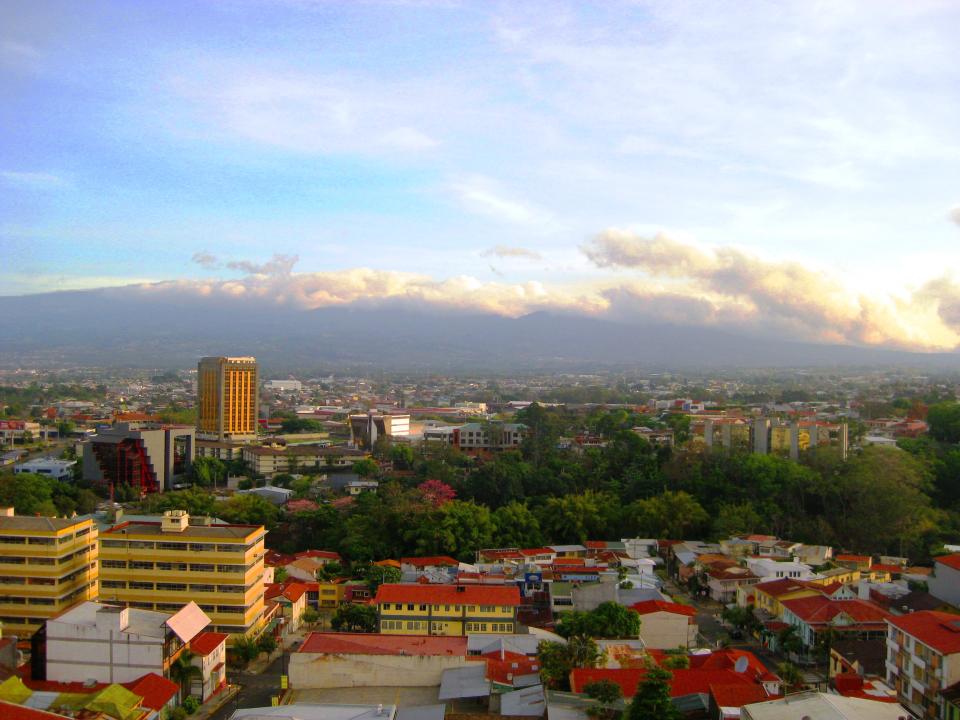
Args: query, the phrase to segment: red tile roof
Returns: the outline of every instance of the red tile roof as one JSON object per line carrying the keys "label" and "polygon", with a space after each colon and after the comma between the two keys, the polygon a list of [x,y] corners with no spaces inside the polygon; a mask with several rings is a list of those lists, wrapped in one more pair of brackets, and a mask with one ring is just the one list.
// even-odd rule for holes
{"label": "red tile roof", "polygon": [[845,554],[840,554],[835,556],[835,560],[839,561],[852,562],[869,562],[873,559],[867,555]]}
{"label": "red tile roof", "polygon": [[877,563],[872,565],[871,570],[876,571],[884,571],[892,574],[896,573],[897,574],[904,572],[903,568],[898,565]]}
{"label": "red tile roof", "polygon": [[[687,669],[671,670],[672,676],[670,681],[671,697],[681,697],[693,694],[710,694],[712,686],[724,686],[737,685],[745,687],[758,687],[763,692],[762,686],[754,679],[730,669],[716,670],[714,669]],[[647,668],[607,669],[577,668],[571,672],[570,679],[573,692],[582,693],[585,685],[602,680],[609,680],[620,686],[624,696],[628,698],[633,697],[647,672]],[[764,699],[770,699],[764,691]]]}
{"label": "red tile roof", "polygon": [[429,557],[411,557],[401,558],[401,565],[411,565],[420,568],[433,566],[450,567],[454,567],[459,565],[459,561],[449,556],[433,556]]}
{"label": "red tile roof", "polygon": [[780,696],[772,696],[768,694],[762,684],[728,683],[723,684],[710,684],[709,690],[717,706],[721,708],[738,708],[753,703],[764,702]]}
{"label": "red tile roof", "polygon": [[337,561],[341,561],[341,555],[334,551],[312,550],[307,550],[296,553],[295,556],[297,559],[308,558],[312,558],[327,559]]}
{"label": "red tile roof", "polygon": [[523,675],[530,675],[538,673],[540,668],[539,660],[535,657],[531,658],[518,653],[504,652],[502,657],[498,650],[479,657],[469,658],[487,662],[487,679],[501,684],[512,685],[513,678]]}
{"label": "red tile roof", "polygon": [[650,600],[637,603],[629,607],[641,615],[645,615],[655,612],[665,612],[683,615],[691,617],[695,616],[697,612],[695,608],[691,606],[657,600]]}
{"label": "red tile roof", "polygon": [[956,570],[960,570],[960,553],[955,553],[953,554],[941,556],[934,558],[935,562],[939,563]]}
{"label": "red tile roof", "polygon": [[265,600],[274,599],[281,596],[292,602],[298,601],[307,591],[307,586],[303,583],[294,581],[285,583],[274,583],[267,585],[264,595]]}
{"label": "red tile roof", "polygon": [[952,654],[960,652],[960,615],[935,611],[920,611],[910,614],[889,619],[890,624],[915,638],[924,644],[943,654]]}
{"label": "red tile roof", "polygon": [[808,582],[792,579],[783,578],[759,583],[753,586],[755,591],[761,591],[773,597],[779,597],[786,594],[806,589],[821,591],[821,587]]}
{"label": "red tile roof", "polygon": [[890,703],[897,702],[896,694],[885,692],[872,681],[866,680],[857,673],[841,673],[834,676],[831,681],[833,686],[840,695],[847,697],[852,697]]}
{"label": "red tile roof", "polygon": [[[148,673],[135,681],[123,684],[133,693],[143,698],[142,706],[158,711],[169,703],[171,699],[177,695],[179,687],[175,682],[155,673]],[[220,633],[207,633],[211,635]]]}
{"label": "red tile roof", "polygon": [[310,633],[297,652],[332,654],[431,656],[467,656],[467,638],[459,636],[454,637],[402,635],[388,635],[357,633]]}
{"label": "red tile roof", "polygon": [[892,616],[886,610],[872,602],[861,600],[835,600],[822,596],[809,597],[783,601],[782,605],[803,621],[811,625],[828,623],[842,613],[848,615],[856,624],[881,624]]}
{"label": "red tile roof", "polygon": [[427,604],[489,605],[514,606],[521,604],[519,590],[516,586],[510,587],[483,585],[428,585],[406,584],[384,584],[379,586],[375,600],[377,604],[385,602]]}
{"label": "red tile roof", "polygon": [[228,639],[228,634],[216,632],[200,632],[190,643],[190,649],[193,654],[203,656],[209,655]]}
{"label": "red tile roof", "polygon": [[63,720],[65,716],[10,703],[4,701],[0,701],[0,716],[5,720]]}

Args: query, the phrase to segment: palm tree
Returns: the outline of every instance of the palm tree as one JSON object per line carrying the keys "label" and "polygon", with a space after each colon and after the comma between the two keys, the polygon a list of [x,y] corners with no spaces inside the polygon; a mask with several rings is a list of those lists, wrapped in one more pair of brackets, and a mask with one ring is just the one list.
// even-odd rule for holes
{"label": "palm tree", "polygon": [[200,668],[192,663],[194,656],[190,650],[184,650],[170,666],[169,670],[170,678],[179,685],[178,702],[182,703],[185,696],[190,694],[190,687],[194,678],[200,678],[202,681],[202,672]]}

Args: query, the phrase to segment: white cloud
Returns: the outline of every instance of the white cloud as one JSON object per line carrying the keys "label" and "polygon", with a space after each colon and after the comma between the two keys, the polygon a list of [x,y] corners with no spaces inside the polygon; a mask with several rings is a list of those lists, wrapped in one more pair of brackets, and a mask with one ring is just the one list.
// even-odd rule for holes
{"label": "white cloud", "polygon": [[380,143],[386,147],[402,151],[419,151],[428,150],[438,146],[439,142],[424,133],[413,128],[405,127],[401,127],[390,131],[381,136]]}
{"label": "white cloud", "polygon": [[549,212],[532,204],[511,196],[492,179],[476,175],[451,183],[450,188],[463,206],[468,211],[508,223],[528,226],[553,227],[556,223]]}
{"label": "white cloud", "polygon": [[55,174],[44,172],[18,171],[0,171],[0,180],[9,185],[24,188],[42,190],[58,188],[66,184],[63,178]]}
{"label": "white cloud", "polygon": [[218,266],[219,263],[217,257],[206,251],[198,251],[191,256],[191,261],[205,268],[210,269]]}
{"label": "white cloud", "polygon": [[952,221],[958,225],[960,225],[960,204],[949,211],[949,217]]}
{"label": "white cloud", "polygon": [[495,256],[502,259],[511,258],[515,258],[531,260],[542,260],[542,254],[524,247],[515,247],[503,245],[496,245],[496,246],[482,252],[481,255],[486,257]]}

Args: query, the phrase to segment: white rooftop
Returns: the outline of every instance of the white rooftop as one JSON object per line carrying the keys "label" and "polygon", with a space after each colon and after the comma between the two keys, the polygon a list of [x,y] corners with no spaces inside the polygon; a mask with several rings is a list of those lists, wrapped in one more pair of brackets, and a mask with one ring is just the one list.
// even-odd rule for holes
{"label": "white rooftop", "polygon": [[789,695],[784,699],[746,705],[741,710],[741,720],[795,720],[806,717],[812,720],[898,720],[911,715],[898,703],[887,703],[869,700],[815,692],[811,691]]}
{"label": "white rooftop", "polygon": [[299,703],[294,703],[290,705],[239,709],[235,711],[229,720],[386,720],[393,720],[397,711],[396,705],[350,705]]}

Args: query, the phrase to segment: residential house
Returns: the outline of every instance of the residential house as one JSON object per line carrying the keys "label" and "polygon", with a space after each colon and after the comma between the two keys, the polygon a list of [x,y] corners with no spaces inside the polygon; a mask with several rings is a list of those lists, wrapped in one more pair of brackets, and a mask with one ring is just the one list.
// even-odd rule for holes
{"label": "residential house", "polygon": [[707,571],[707,582],[711,599],[721,603],[727,604],[736,601],[738,588],[744,585],[750,586],[759,582],[761,578],[746,568],[735,566],[724,569]]}
{"label": "residential house", "polygon": [[779,561],[764,557],[760,558],[754,557],[746,560],[746,567],[756,575],[764,580],[784,579],[801,580],[813,579],[815,575],[810,566],[794,561]]}
{"label": "residential house", "polygon": [[807,582],[788,579],[778,579],[758,583],[749,588],[753,595],[753,605],[758,610],[764,612],[773,617],[779,618],[782,613],[781,601],[805,597],[823,596],[822,590]]}
{"label": "residential house", "polygon": [[740,709],[740,720],[784,720],[788,718],[808,718],[812,720],[905,720],[906,710],[898,704],[885,703],[854,697],[845,697],[834,694],[806,691],[789,695],[779,700],[747,704]]}
{"label": "residential house", "polygon": [[432,556],[430,557],[413,557],[401,558],[400,563],[401,572],[408,573],[436,572],[447,573],[459,567],[459,561],[454,558],[447,556]]}
{"label": "residential house", "polygon": [[819,635],[829,631],[835,634],[854,635],[866,639],[882,637],[886,630],[886,621],[891,615],[877,604],[861,600],[833,600],[822,595],[781,601],[783,622],[796,628],[799,637],[807,648],[813,648]]}
{"label": "residential house", "polygon": [[189,648],[193,656],[192,664],[200,669],[199,677],[192,678],[189,693],[205,702],[218,692],[226,687],[226,642],[229,636],[225,633],[209,632],[201,632],[190,641]]}
{"label": "residential house", "polygon": [[295,581],[288,581],[284,583],[276,583],[266,587],[264,595],[265,603],[273,603],[280,606],[283,620],[283,634],[288,635],[297,631],[301,626],[303,613],[307,606],[307,586],[303,583]]}
{"label": "residential house", "polygon": [[653,600],[635,604],[630,607],[641,616],[640,636],[646,648],[659,649],[674,649],[680,647],[690,647],[696,644],[698,629],[695,619],[697,610],[692,606]]}

